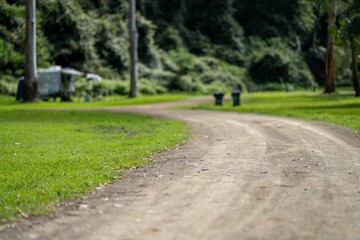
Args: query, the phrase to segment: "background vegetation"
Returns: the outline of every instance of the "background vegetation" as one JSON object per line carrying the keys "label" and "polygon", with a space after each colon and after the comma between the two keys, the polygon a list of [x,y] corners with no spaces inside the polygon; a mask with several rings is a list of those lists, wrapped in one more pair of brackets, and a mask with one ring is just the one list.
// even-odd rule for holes
{"label": "background vegetation", "polygon": [[[165,91],[184,91],[210,93],[216,90],[229,90],[235,88],[247,89],[251,91],[284,89],[311,88],[324,84],[324,62],[327,28],[327,7],[324,1],[294,0],[285,4],[280,0],[267,1],[235,0],[214,1],[198,0],[138,0],[137,24],[139,29],[140,91],[145,94],[161,93]],[[87,72],[94,72],[111,81],[117,78],[117,83],[105,83],[100,86],[110,93],[124,94],[127,90],[124,82],[128,78],[129,58],[129,39],[127,27],[128,0],[51,0],[37,0],[38,38],[38,65],[43,68],[52,65],[68,66]],[[25,0],[0,0],[0,93],[14,94],[17,78],[23,74],[24,58],[24,40]],[[346,23],[353,20],[357,11],[350,7],[352,1],[339,1],[337,64],[338,73],[337,86],[351,86],[351,60],[348,39],[345,33]]]}

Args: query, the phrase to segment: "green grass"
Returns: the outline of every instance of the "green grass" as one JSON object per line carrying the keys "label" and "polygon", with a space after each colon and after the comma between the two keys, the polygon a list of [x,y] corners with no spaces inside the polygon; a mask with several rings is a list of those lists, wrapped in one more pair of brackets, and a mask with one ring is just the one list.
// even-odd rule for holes
{"label": "green grass", "polygon": [[193,107],[190,108],[195,109],[205,109],[254,113],[293,117],[328,122],[354,129],[358,133],[360,133],[360,98],[356,98],[351,95],[343,95],[339,94],[335,95],[325,95],[318,93],[297,92],[293,93],[284,93],[266,93],[244,94],[242,97],[242,105],[239,107],[233,107],[231,101],[225,101],[223,107],[216,106],[212,103],[204,104]]}
{"label": "green grass", "polygon": [[[51,211],[58,201],[83,196],[95,187],[112,181],[122,175],[125,169],[144,165],[151,154],[164,150],[186,140],[189,135],[185,123],[130,114],[96,111],[56,111],[42,110],[30,111],[18,109],[32,109],[48,107],[53,109],[56,104],[67,106],[73,103],[49,103],[15,104],[7,97],[1,96],[0,101],[0,221],[5,223],[20,214],[42,214]],[[149,102],[148,99],[128,100],[132,103]],[[116,105],[124,103],[120,100]],[[93,106],[101,103],[92,103]],[[77,107],[81,104],[74,103]]]}
{"label": "green grass", "polygon": [[28,103],[16,102],[14,97],[10,96],[0,95],[0,106],[2,110],[27,109],[61,109],[66,108],[66,109],[103,107],[112,106],[137,105],[142,104],[146,104],[159,102],[163,102],[176,101],[192,97],[195,95],[187,94],[162,94],[164,95],[148,96],[141,96],[137,98],[131,99],[125,96],[114,96],[106,97],[100,101],[86,102],[79,102],[75,97],[73,102],[57,102],[53,102],[49,100],[48,102],[42,101],[37,102],[33,103]]}

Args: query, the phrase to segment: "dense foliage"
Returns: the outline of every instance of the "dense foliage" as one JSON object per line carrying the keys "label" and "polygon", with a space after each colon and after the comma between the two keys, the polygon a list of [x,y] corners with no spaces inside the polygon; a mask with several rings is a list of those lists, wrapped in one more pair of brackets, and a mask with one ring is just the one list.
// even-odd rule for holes
{"label": "dense foliage", "polygon": [[[139,42],[140,73],[141,85],[144,93],[157,93],[165,90],[180,91],[212,92],[217,89],[228,90],[239,88],[252,90],[308,88],[324,84],[324,60],[327,29],[326,22],[326,5],[308,0],[295,0],[286,2],[279,0],[231,0],[217,1],[195,0],[138,0],[137,23],[140,37]],[[52,65],[68,66],[87,72],[95,72],[109,79],[127,79],[129,64],[129,41],[127,21],[128,1],[124,0],[37,0],[38,32],[38,66],[42,68]],[[25,1],[0,0],[0,92],[13,93],[10,82],[23,74],[24,56],[24,41]],[[351,74],[348,44],[342,44],[337,53],[342,64],[338,64],[339,74],[338,84],[351,85]]]}

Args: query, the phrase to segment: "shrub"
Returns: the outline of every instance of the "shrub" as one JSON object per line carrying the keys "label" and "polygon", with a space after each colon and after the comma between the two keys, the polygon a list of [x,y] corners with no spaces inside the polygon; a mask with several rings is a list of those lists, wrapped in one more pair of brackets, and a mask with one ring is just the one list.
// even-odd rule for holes
{"label": "shrub", "polygon": [[272,82],[280,82],[279,78],[289,79],[289,68],[287,60],[282,58],[280,54],[274,53],[267,53],[258,60],[253,62],[250,67],[248,71],[250,76],[254,81],[254,82],[258,84],[262,84]]}
{"label": "shrub", "polygon": [[[98,56],[106,61],[110,66],[118,71],[118,72],[126,70],[128,68],[130,60],[128,51],[129,45],[127,38],[128,36],[127,31],[127,27],[125,23],[121,21],[121,16],[116,15],[111,18],[109,17],[104,20],[100,21],[97,27],[95,38],[95,43],[96,51]],[[113,20],[119,22],[118,27],[117,28],[112,25]]]}
{"label": "shrub", "polygon": [[23,68],[24,64],[24,58],[23,54],[19,53],[20,52],[15,51],[14,46],[12,43],[4,41],[4,40],[0,38],[0,65],[2,70],[2,74],[6,73],[11,74],[15,73],[17,69],[19,69]]}
{"label": "shrub", "polygon": [[203,83],[206,84],[211,84],[214,82],[222,83],[223,85],[233,89],[244,88],[240,76],[236,76],[229,72],[221,71],[210,71],[199,75],[198,79]]}
{"label": "shrub", "polygon": [[115,94],[120,95],[128,95],[129,93],[129,83],[128,81],[118,80],[104,80],[96,82],[94,81],[87,81],[86,79],[82,78],[77,78],[76,81],[76,96],[79,98],[86,95],[86,96],[90,97],[97,98],[105,96],[110,96]]}
{"label": "shrub", "polygon": [[206,85],[205,93],[208,94],[212,94],[217,91],[220,91],[226,93],[228,93],[232,90],[227,86],[222,83],[223,82],[216,81],[209,85]]}
{"label": "shrub", "polygon": [[192,84],[192,92],[199,93],[207,93],[207,87],[205,85],[198,81],[194,81]]}
{"label": "shrub", "polygon": [[120,80],[116,82],[114,90],[114,93],[120,95],[128,95],[130,92],[130,85],[129,81],[126,81]]}
{"label": "shrub", "polygon": [[268,42],[266,46],[261,53],[257,52],[255,53],[248,69],[248,75],[254,82],[260,85],[271,83],[289,83],[306,88],[315,85],[314,78],[308,66],[299,53],[293,50],[285,43],[280,39],[274,39]]}
{"label": "shrub", "polygon": [[156,46],[154,38],[156,26],[149,20],[145,19],[142,15],[137,15],[137,24],[139,35],[143,37],[139,38],[138,46],[139,50],[138,51],[140,61],[149,67],[158,69],[161,68],[161,64],[159,48]]}
{"label": "shrub", "polygon": [[175,64],[177,64],[179,68],[179,73],[181,74],[185,74],[189,72],[203,72],[209,70],[209,68],[206,64],[206,63],[202,62],[201,59],[190,53],[185,49],[180,49],[176,50],[173,50],[169,52],[169,56]]}
{"label": "shrub", "polygon": [[156,42],[158,43],[159,47],[167,51],[175,49],[181,48],[184,46],[182,38],[180,37],[180,33],[177,29],[172,26],[168,26],[161,32],[160,32],[156,38]]}
{"label": "shrub", "polygon": [[321,85],[325,82],[325,70],[324,72],[325,66],[325,62],[326,48],[322,47],[314,47],[309,49],[305,56],[305,59],[311,71],[314,76],[317,83]]}
{"label": "shrub", "polygon": [[169,57],[168,53],[162,50],[160,50],[160,56],[163,70],[166,71],[175,72],[179,72],[180,69],[178,65]]}
{"label": "shrub", "polygon": [[173,72],[156,69],[151,69],[146,66],[145,65],[140,63],[139,66],[139,78],[144,78],[148,79],[152,81],[161,81],[170,82],[175,76],[175,74]]}
{"label": "shrub", "polygon": [[167,91],[166,88],[153,81],[151,81],[147,79],[140,79],[139,82],[139,92],[142,94],[147,95],[151,95],[162,94],[166,92]]}
{"label": "shrub", "polygon": [[15,96],[17,91],[18,81],[12,76],[7,75],[3,75],[1,76],[0,77],[0,94],[10,95]]}
{"label": "shrub", "polygon": [[170,82],[168,86],[167,86],[170,91],[188,91],[188,92],[192,91],[192,87],[193,81],[192,77],[187,75],[183,75],[183,76],[176,77]]}
{"label": "shrub", "polygon": [[293,85],[292,84],[284,83],[285,84],[277,83],[267,83],[260,86],[258,86],[257,91],[293,91],[295,89]]}
{"label": "shrub", "polygon": [[129,88],[129,83],[128,81],[118,80],[101,80],[103,81],[93,83],[93,87],[92,91],[94,96],[100,95],[107,96],[116,94],[121,95],[125,95],[129,94],[130,89]]}

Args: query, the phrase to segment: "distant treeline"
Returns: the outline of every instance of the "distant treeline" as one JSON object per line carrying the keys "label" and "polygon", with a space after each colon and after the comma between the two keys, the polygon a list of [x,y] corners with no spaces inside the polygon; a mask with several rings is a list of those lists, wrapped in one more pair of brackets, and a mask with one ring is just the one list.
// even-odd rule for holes
{"label": "distant treeline", "polygon": [[[323,84],[324,78],[327,26],[327,10],[325,6],[309,0],[294,0],[290,1],[278,0],[210,0],[137,0],[138,10],[137,20],[139,36],[140,79],[153,82],[169,90],[180,91],[212,92],[217,89],[222,90],[241,88],[254,91],[301,88],[311,88]],[[38,65],[43,68],[52,65],[59,65],[76,68],[82,71],[97,73],[108,79],[127,79],[129,65],[128,0],[37,0]],[[0,0],[0,77],[2,85],[22,75],[24,67],[24,42],[25,0]],[[350,85],[351,81],[350,61],[347,46],[340,45],[337,52],[338,64],[338,85]]]}

